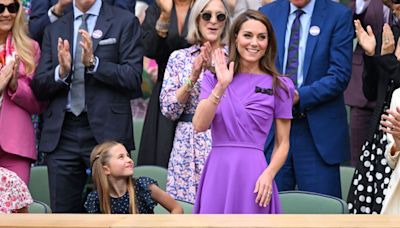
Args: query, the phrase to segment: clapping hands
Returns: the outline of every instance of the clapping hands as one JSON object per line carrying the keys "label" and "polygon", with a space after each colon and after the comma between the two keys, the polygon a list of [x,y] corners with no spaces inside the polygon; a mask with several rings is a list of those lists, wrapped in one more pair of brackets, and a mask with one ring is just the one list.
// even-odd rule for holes
{"label": "clapping hands", "polygon": [[207,42],[203,44],[200,50],[200,54],[194,59],[191,78],[192,82],[196,82],[198,79],[201,72],[204,68],[206,68],[211,65],[211,54],[212,50],[211,45],[209,42]]}
{"label": "clapping hands", "polygon": [[7,87],[13,92],[15,92],[17,88],[18,84],[18,73],[19,63],[19,59],[17,56],[16,60],[12,60],[7,64],[4,66],[0,66],[1,70],[0,71],[0,93],[4,92]]}
{"label": "clapping hands", "polygon": [[371,26],[368,25],[367,27],[367,31],[365,31],[361,24],[362,23],[358,20],[355,20],[354,22],[356,37],[357,35],[358,42],[360,45],[364,50],[366,54],[366,55],[373,56],[375,53],[376,43],[376,39],[371,27]]}
{"label": "clapping hands", "polygon": [[[358,41],[360,45],[364,50],[366,55],[371,56],[375,55],[376,43],[376,39],[371,27],[368,25],[366,31],[362,26],[360,20],[355,20],[354,23],[355,27],[355,31]],[[400,43],[398,42],[395,48],[395,42],[393,33],[389,25],[386,22],[383,27],[382,38],[381,55],[384,55],[394,53],[397,59],[400,60]]]}
{"label": "clapping hands", "polygon": [[382,114],[380,123],[382,127],[381,128],[383,131],[392,135],[396,144],[397,148],[400,148],[400,107],[398,107],[394,110],[390,109],[386,110],[387,114]]}

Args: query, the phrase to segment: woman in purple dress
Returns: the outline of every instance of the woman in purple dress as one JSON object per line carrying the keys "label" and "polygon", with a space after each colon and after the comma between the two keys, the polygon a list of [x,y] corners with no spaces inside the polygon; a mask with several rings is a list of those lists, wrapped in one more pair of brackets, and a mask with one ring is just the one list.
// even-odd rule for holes
{"label": "woman in purple dress", "polygon": [[[193,124],[196,131],[201,132],[207,130],[211,124],[212,140],[212,148],[204,168],[199,186],[194,209],[194,213],[281,213],[281,208],[277,188],[274,182],[274,177],[285,161],[289,147],[289,136],[292,113],[292,101],[295,87],[289,78],[280,76],[274,65],[276,53],[276,40],[270,21],[262,14],[253,10],[248,10],[236,19],[230,31],[230,63],[228,68],[222,49],[218,49],[213,53],[216,75],[208,71],[204,75],[201,87],[200,102],[196,110],[193,120]],[[275,145],[271,162],[268,166],[263,153],[263,145],[273,122],[276,127]]]}

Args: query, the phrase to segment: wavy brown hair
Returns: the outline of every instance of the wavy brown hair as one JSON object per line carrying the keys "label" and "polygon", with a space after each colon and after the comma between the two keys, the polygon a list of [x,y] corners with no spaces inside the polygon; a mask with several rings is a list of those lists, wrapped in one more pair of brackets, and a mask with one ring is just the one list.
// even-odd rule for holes
{"label": "wavy brown hair", "polygon": [[[111,155],[110,155],[109,151],[114,147],[121,144],[115,141],[108,141],[98,145],[92,150],[90,158],[90,162],[92,169],[92,175],[94,183],[95,183],[99,198],[100,211],[105,214],[111,214],[110,193],[110,187],[109,182],[107,176],[104,172],[103,166],[108,164],[109,159]],[[130,203],[129,207],[129,211],[132,215],[136,213],[135,197],[134,184],[131,177],[127,177],[128,190]]]}
{"label": "wavy brown hair", "polygon": [[259,66],[262,71],[267,74],[271,75],[273,78],[273,89],[275,93],[277,86],[283,89],[288,92],[286,86],[277,78],[281,75],[278,71],[275,65],[275,61],[277,52],[277,43],[275,35],[272,24],[269,20],[265,15],[258,11],[252,10],[247,10],[236,18],[233,23],[229,35],[229,62],[235,62],[234,70],[235,74],[238,73],[241,68],[240,63],[240,59],[241,57],[237,49],[236,44],[236,39],[241,28],[244,23],[250,20],[255,20],[261,22],[266,27],[268,35],[268,45],[265,54],[259,61]]}

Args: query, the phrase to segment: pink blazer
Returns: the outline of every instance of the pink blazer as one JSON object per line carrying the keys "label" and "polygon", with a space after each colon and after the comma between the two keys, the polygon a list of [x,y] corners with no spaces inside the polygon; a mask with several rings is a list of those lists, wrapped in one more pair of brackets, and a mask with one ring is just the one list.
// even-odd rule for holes
{"label": "pink blazer", "polygon": [[[5,152],[36,160],[37,156],[35,148],[35,138],[31,114],[40,113],[44,105],[38,102],[30,87],[30,83],[34,74],[26,74],[24,65],[21,61],[19,68],[18,87],[14,94],[8,90],[4,90],[3,95],[3,100],[0,109],[0,148]],[[38,44],[34,41],[31,42],[34,42],[35,54],[35,64],[37,67],[40,57],[40,49]]]}

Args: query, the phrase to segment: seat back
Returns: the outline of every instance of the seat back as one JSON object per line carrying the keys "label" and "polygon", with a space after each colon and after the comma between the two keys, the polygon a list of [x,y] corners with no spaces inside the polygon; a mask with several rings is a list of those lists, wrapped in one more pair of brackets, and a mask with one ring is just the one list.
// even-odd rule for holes
{"label": "seat back", "polygon": [[[185,215],[186,214],[192,214],[193,207],[194,205],[188,202],[177,200],[176,200],[182,207]],[[159,204],[157,204],[157,205],[154,209],[154,213],[157,214],[168,214],[169,212],[163,207]]]}
{"label": "seat back", "polygon": [[44,203],[47,205],[50,205],[50,192],[49,188],[48,175],[47,166],[35,166],[31,168],[31,170],[30,179],[28,187],[33,199]]}
{"label": "seat back", "polygon": [[301,191],[281,191],[279,195],[281,202],[284,215],[285,214],[347,214],[348,212],[347,203],[341,199],[331,196],[317,193]]}
{"label": "seat back", "polygon": [[134,168],[134,177],[136,177],[137,178],[142,176],[151,178],[157,181],[158,185],[161,189],[165,191],[166,190],[167,174],[167,169],[157,166],[149,166],[145,165],[147,166],[138,166]]}
{"label": "seat back", "polygon": [[345,201],[347,201],[348,193],[350,189],[351,184],[355,170],[355,168],[353,167],[349,167],[341,166],[340,169],[340,179],[341,185],[342,199]]}
{"label": "seat back", "polygon": [[34,201],[30,206],[29,204],[28,212],[31,213],[51,213],[51,210],[49,206],[43,202],[35,200]]}
{"label": "seat back", "polygon": [[143,126],[144,122],[144,119],[140,118],[135,118],[133,121],[134,136],[135,150],[132,150],[131,153],[131,157],[134,162],[134,164],[137,164],[138,157],[140,144],[142,131]]}

